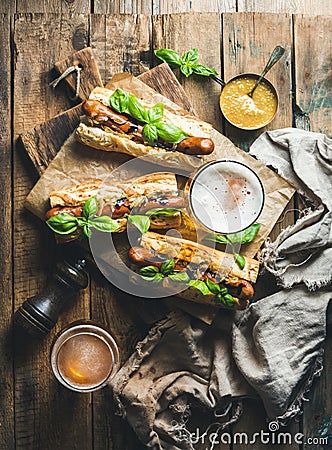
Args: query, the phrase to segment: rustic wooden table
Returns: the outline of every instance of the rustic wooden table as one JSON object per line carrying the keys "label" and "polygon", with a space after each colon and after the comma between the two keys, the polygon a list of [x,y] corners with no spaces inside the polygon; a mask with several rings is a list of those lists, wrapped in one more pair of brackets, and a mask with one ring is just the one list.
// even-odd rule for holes
{"label": "rustic wooden table", "polygon": [[[30,0],[18,0],[10,2],[3,1],[0,6],[0,106],[0,192],[2,207],[0,211],[0,291],[2,296],[0,322],[0,449],[63,450],[138,450],[143,448],[127,424],[115,415],[114,407],[107,389],[92,395],[77,395],[60,386],[50,372],[49,351],[53,336],[66,324],[80,318],[92,318],[104,324],[115,334],[125,357],[130,354],[136,341],[145,334],[147,326],[128,312],[128,298],[118,297],[97,273],[92,276],[91,285],[63,314],[54,332],[42,341],[23,340],[12,328],[12,314],[25,299],[39,292],[54,261],[55,247],[52,236],[41,223],[24,210],[23,201],[38,177],[21,146],[16,140],[20,133],[72,106],[64,87],[52,92],[48,84],[56,75],[52,69],[55,62],[90,44],[97,58],[103,80],[107,81],[113,73],[125,70],[137,75],[151,67],[152,49],[166,46],[181,51],[197,46],[204,63],[216,68],[226,80],[243,71],[259,72],[276,44],[286,47],[286,56],[271,72],[269,78],[279,89],[280,109],[269,129],[295,126],[332,135],[332,48],[331,19],[332,5],[329,0],[314,2],[302,0],[292,2],[247,0],[183,1],[148,1],[56,0],[49,2]],[[320,436],[332,419],[331,356],[332,341],[330,335],[326,346],[325,368],[320,379],[316,381],[299,421],[292,423],[289,429],[292,433],[303,432],[307,438]],[[222,121],[218,106],[219,87],[212,82],[179,78],[200,117],[210,122],[245,150],[259,133],[240,133]],[[253,432],[266,429],[264,412],[260,403],[252,402],[232,432],[247,431]],[[289,213],[281,218],[272,235],[294,221],[294,201],[289,206]],[[233,449],[251,448],[256,450],[267,447],[257,443],[252,446],[233,445]],[[191,13],[165,16],[156,14],[184,11]],[[282,449],[303,448],[293,444],[276,447]],[[302,447],[313,449],[323,448],[317,444]],[[230,448],[220,444],[216,449]],[[194,11],[207,11],[195,15]],[[129,13],[115,15],[108,13]]]}

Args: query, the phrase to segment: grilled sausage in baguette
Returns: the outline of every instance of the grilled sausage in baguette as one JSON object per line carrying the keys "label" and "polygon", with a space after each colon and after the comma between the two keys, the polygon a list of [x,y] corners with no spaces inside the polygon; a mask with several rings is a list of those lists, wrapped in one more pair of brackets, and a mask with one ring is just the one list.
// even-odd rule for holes
{"label": "grilled sausage in baguette", "polygon": [[[162,122],[178,127],[184,132],[181,141],[171,144],[159,137],[155,145],[148,145],[143,136],[143,129],[144,123],[131,117],[128,113],[119,113],[110,107],[109,99],[113,91],[103,88],[97,88],[92,91],[90,98],[83,103],[83,111],[85,115],[76,131],[76,138],[84,144],[97,149],[128,154],[135,157],[151,157],[159,164],[166,166],[178,166],[191,169],[200,166],[202,162],[200,157],[211,153],[214,149],[214,143],[210,138],[212,126],[192,116],[180,114],[165,107]],[[152,106],[140,101],[146,107]]]}
{"label": "grilled sausage in baguette", "polygon": [[[259,262],[251,258],[245,258],[245,267],[241,270],[234,261],[233,255],[222,252],[191,241],[150,232],[143,235],[139,246],[130,248],[129,259],[139,268],[141,273],[145,274],[144,268],[152,266],[160,271],[165,261],[173,260],[173,273],[185,272],[187,280],[183,290],[177,289],[176,295],[182,298],[200,303],[235,309],[245,309],[254,295],[254,289],[252,285],[257,279],[259,267]],[[162,280],[163,286],[171,289],[174,284],[171,277],[165,276]],[[199,287],[195,281],[199,281]],[[208,288],[212,286],[212,291]]]}
{"label": "grilled sausage in baguette", "polygon": [[[135,178],[119,184],[113,183],[106,184],[99,180],[94,181],[79,185],[73,186],[56,191],[50,192],[50,202],[51,208],[46,214],[46,220],[58,215],[66,213],[75,217],[82,216],[84,203],[92,197],[96,196],[98,201],[98,208],[96,216],[108,216],[115,220],[120,227],[115,232],[121,232],[125,230],[127,225],[127,218],[129,214],[139,215],[143,215],[149,210],[157,208],[172,208],[179,209],[184,208],[184,200],[178,191],[176,179],[174,174],[165,172],[158,172]],[[178,228],[182,223],[181,212],[176,212],[172,215],[150,215],[150,229],[157,230],[166,230],[172,228]]]}

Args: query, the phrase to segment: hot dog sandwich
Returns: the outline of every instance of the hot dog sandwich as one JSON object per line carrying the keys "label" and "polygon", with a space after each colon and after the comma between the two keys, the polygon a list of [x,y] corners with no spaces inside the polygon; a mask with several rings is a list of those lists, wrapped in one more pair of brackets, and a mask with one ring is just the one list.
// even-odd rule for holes
{"label": "hot dog sandwich", "polygon": [[83,111],[85,115],[82,119],[76,131],[76,138],[84,144],[97,149],[128,154],[135,157],[150,157],[156,162],[164,166],[177,166],[192,168],[201,166],[201,157],[210,154],[214,149],[214,144],[210,137],[211,136],[212,126],[188,114],[182,114],[178,111],[173,110],[161,103],[154,105],[147,104],[147,102],[119,89],[114,91],[98,87],[93,90],[89,99],[83,103]]}
{"label": "hot dog sandwich", "polygon": [[152,232],[148,232],[141,237],[140,246],[132,247],[129,251],[129,258],[135,269],[146,282],[150,282],[154,285],[161,283],[162,287],[169,289],[169,293],[172,294],[172,289],[176,287],[176,295],[182,298],[196,302],[219,307],[234,309],[245,309],[254,295],[254,289],[252,285],[257,279],[259,267],[259,262],[251,258],[245,258],[245,267],[241,270],[234,261],[233,255],[187,240],[166,235],[162,235]]}
{"label": "hot dog sandwich", "polygon": [[[104,183],[100,180],[96,180],[86,183],[69,187],[50,193],[50,201],[51,209],[47,212],[45,217],[49,226],[55,231],[61,234],[67,234],[68,229],[71,218],[83,218],[85,205],[92,198],[96,198],[96,206],[90,214],[92,219],[102,222],[101,217],[109,217],[115,225],[113,232],[122,232],[126,230],[128,217],[147,215],[149,221],[150,229],[157,230],[165,230],[179,227],[182,221],[181,216],[181,210],[184,206],[184,198],[179,194],[175,175],[167,172],[158,172],[131,179],[121,183]],[[66,224],[64,218],[68,219]]]}

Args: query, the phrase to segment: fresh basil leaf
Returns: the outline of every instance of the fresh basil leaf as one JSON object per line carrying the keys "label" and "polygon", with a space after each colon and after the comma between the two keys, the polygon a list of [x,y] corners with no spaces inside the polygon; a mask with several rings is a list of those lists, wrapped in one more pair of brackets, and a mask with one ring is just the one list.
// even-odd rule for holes
{"label": "fresh basil leaf", "polygon": [[121,89],[117,88],[112,94],[109,99],[110,106],[116,111],[120,113],[121,113],[125,112],[128,108],[128,94]]}
{"label": "fresh basil leaf", "polygon": [[78,226],[82,227],[88,223],[88,219],[87,219],[84,217],[78,217],[76,218]]}
{"label": "fresh basil leaf", "polygon": [[164,104],[162,103],[158,103],[148,109],[147,113],[148,123],[151,124],[155,124],[159,122],[162,118],[164,114]]}
{"label": "fresh basil leaf", "polygon": [[223,301],[225,305],[230,307],[234,306],[234,298],[229,294],[227,294],[223,296]]}
{"label": "fresh basil leaf", "polygon": [[162,263],[160,270],[161,273],[165,275],[168,275],[173,272],[175,265],[175,261],[173,258]]}
{"label": "fresh basil leaf", "polygon": [[239,233],[229,234],[227,234],[227,237],[230,243],[249,243],[253,241],[257,234],[261,226],[260,224],[254,224]]}
{"label": "fresh basil leaf", "polygon": [[153,266],[145,266],[147,267],[142,267],[140,270],[140,274],[143,276],[150,278],[155,276],[157,272],[158,273],[159,273],[159,269],[157,267]]}
{"label": "fresh basil leaf", "polygon": [[209,289],[213,294],[217,295],[220,291],[221,290],[219,284],[216,283],[208,278],[206,280],[206,284]]}
{"label": "fresh basil leaf", "polygon": [[98,207],[98,203],[97,198],[98,197],[94,196],[90,198],[84,203],[82,214],[83,217],[87,219],[90,219],[96,215]]}
{"label": "fresh basil leaf", "polygon": [[120,226],[117,222],[117,221],[108,216],[100,216],[100,217],[93,218],[95,219],[89,221],[89,226],[94,228],[99,231],[104,232],[113,232],[117,230]]}
{"label": "fresh basil leaf", "polygon": [[152,146],[154,146],[156,143],[158,139],[158,131],[155,125],[145,124],[143,128],[143,133],[142,133],[144,141],[145,142]]}
{"label": "fresh basil leaf", "polygon": [[47,220],[46,223],[55,233],[64,235],[73,233],[78,227],[78,225],[76,217],[66,213],[62,213],[64,214],[59,214],[52,217]]}
{"label": "fresh basil leaf", "polygon": [[188,284],[189,287],[192,287],[198,289],[203,295],[207,295],[211,294],[211,293],[204,281],[195,279],[197,280],[190,280]]}
{"label": "fresh basil leaf", "polygon": [[222,287],[220,291],[221,295],[225,295],[228,294],[228,289],[226,287]]}
{"label": "fresh basil leaf", "polygon": [[229,241],[225,235],[213,234],[209,234],[205,236],[204,239],[207,240],[223,244],[229,244]]}
{"label": "fresh basil leaf", "polygon": [[198,50],[197,48],[193,48],[185,53],[182,58],[182,62],[188,64],[188,65],[192,65],[196,63],[198,61],[199,57]]}
{"label": "fresh basil leaf", "polygon": [[157,283],[161,282],[164,277],[164,275],[158,272],[153,277],[141,275],[141,278],[147,281],[152,281],[153,283]]}
{"label": "fresh basil leaf", "polygon": [[145,212],[146,215],[149,216],[173,216],[181,212],[181,209],[173,208],[154,208]]}
{"label": "fresh basil leaf", "polygon": [[154,52],[155,56],[168,64],[172,66],[180,66],[182,63],[182,59],[180,55],[176,52],[173,50],[165,48],[160,48],[162,49],[159,49]]}
{"label": "fresh basil leaf", "polygon": [[128,96],[128,111],[131,116],[139,121],[144,122],[148,122],[147,114],[147,110],[143,105],[134,95],[130,94]]}
{"label": "fresh basil leaf", "polygon": [[150,226],[150,220],[148,216],[142,215],[128,215],[127,217],[128,221],[134,225],[141,233],[141,234],[145,234],[148,230]]}
{"label": "fresh basil leaf", "polygon": [[91,238],[92,234],[92,232],[90,228],[89,224],[87,224],[83,226],[83,232],[86,237]]}
{"label": "fresh basil leaf", "polygon": [[159,137],[164,141],[171,144],[176,144],[183,140],[187,138],[188,136],[183,130],[175,125],[162,122],[159,122],[156,126],[157,128]]}
{"label": "fresh basil leaf", "polygon": [[217,71],[214,69],[203,65],[197,64],[193,64],[192,67],[193,73],[203,76],[218,75]]}
{"label": "fresh basil leaf", "polygon": [[189,77],[193,72],[193,70],[191,66],[187,64],[184,64],[180,66],[180,71],[187,77]]}
{"label": "fresh basil leaf", "polygon": [[242,270],[245,266],[246,262],[245,258],[241,255],[237,253],[234,253],[233,256],[236,263],[239,267]]}
{"label": "fresh basil leaf", "polygon": [[168,278],[174,281],[185,282],[187,283],[190,280],[188,275],[186,271],[174,271],[168,275]]}
{"label": "fresh basil leaf", "polygon": [[223,304],[226,306],[231,307],[234,305],[234,301],[233,297],[229,294],[222,295],[221,293],[220,293],[215,296],[215,301]]}

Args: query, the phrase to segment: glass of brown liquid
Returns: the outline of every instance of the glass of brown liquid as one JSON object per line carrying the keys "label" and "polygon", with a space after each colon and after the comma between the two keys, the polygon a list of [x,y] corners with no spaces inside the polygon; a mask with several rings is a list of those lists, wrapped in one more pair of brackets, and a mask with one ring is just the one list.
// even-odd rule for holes
{"label": "glass of brown liquid", "polygon": [[51,350],[51,365],[55,376],[62,385],[74,391],[81,392],[92,392],[100,389],[108,384],[119,368],[119,354],[118,347],[114,339],[105,329],[94,323],[89,321],[83,322],[75,322],[64,329],[56,339]]}

